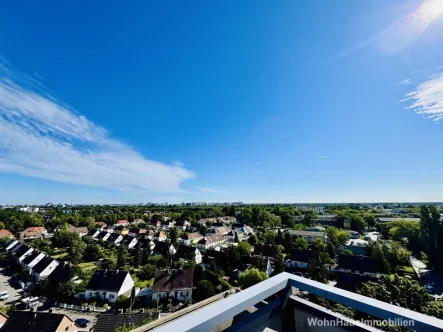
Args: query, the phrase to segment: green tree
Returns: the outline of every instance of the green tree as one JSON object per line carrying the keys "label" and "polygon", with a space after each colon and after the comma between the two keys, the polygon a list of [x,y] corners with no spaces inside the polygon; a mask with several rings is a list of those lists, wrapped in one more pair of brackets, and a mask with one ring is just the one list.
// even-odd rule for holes
{"label": "green tree", "polygon": [[203,236],[207,236],[206,235],[208,231],[208,229],[206,225],[201,225],[199,229],[199,233]]}
{"label": "green tree", "polygon": [[347,255],[353,255],[353,252],[351,250],[347,249],[343,249],[342,254]]}
{"label": "green tree", "polygon": [[238,244],[237,248],[241,256],[242,255],[250,255],[252,247],[251,246],[248,242],[244,241]]}
{"label": "green tree", "polygon": [[213,296],[216,292],[214,287],[210,281],[206,280],[200,280],[197,284],[196,290],[193,292],[193,296],[195,300],[196,301],[201,301]]}
{"label": "green tree", "polygon": [[251,234],[248,239],[248,242],[252,245],[256,244],[258,241],[257,235],[255,234]]}
{"label": "green tree", "polygon": [[117,255],[118,253],[117,264],[119,266],[123,266],[127,264],[128,264],[129,256],[128,250],[123,246],[118,246],[117,249]]}
{"label": "green tree", "polygon": [[421,230],[423,238],[423,242],[425,246],[426,250],[425,251],[429,258],[430,263],[435,267],[436,271],[440,273],[443,272],[443,261],[440,256],[443,251],[443,227],[441,218],[440,214],[435,206],[427,206],[425,205],[420,207]]}
{"label": "green tree", "polygon": [[308,272],[311,279],[317,281],[324,283],[327,283],[332,276],[330,271],[327,266],[333,263],[329,256],[326,252],[320,251],[314,251],[308,265]]}
{"label": "green tree", "polygon": [[294,243],[294,247],[300,249],[307,249],[308,247],[308,241],[303,237],[297,237]]}
{"label": "green tree", "polygon": [[179,233],[178,229],[175,227],[174,227],[170,229],[169,238],[170,236],[171,244],[175,244],[177,241]]}
{"label": "green tree", "polygon": [[153,278],[155,273],[157,269],[155,265],[148,264],[144,266],[143,266],[137,274],[138,278],[141,280],[149,280]]}
{"label": "green tree", "polygon": [[96,244],[91,244],[87,246],[84,255],[84,260],[87,261],[96,261],[104,257],[104,254],[103,249],[100,245],[95,243]]}
{"label": "green tree", "polygon": [[79,240],[75,241],[74,241],[70,247],[68,256],[70,261],[74,264],[78,264],[83,261],[86,245],[85,243]]}
{"label": "green tree", "polygon": [[350,238],[350,236],[349,232],[342,230],[340,230],[334,227],[328,227],[326,230],[326,234],[328,238],[328,239],[332,244],[333,246],[337,248],[343,245],[345,245]]}
{"label": "green tree", "polygon": [[354,214],[349,217],[349,219],[350,229],[359,232],[360,234],[364,234],[368,225],[360,215],[356,215]]}
{"label": "green tree", "polygon": [[267,277],[266,273],[259,270],[255,268],[250,268],[252,269],[248,269],[241,274],[239,278],[239,283],[244,289],[250,287],[267,279]]}

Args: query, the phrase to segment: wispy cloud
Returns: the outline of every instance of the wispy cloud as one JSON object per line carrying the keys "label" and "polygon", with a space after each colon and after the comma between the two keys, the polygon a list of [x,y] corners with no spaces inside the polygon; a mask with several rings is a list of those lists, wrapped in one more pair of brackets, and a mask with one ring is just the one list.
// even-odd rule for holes
{"label": "wispy cloud", "polygon": [[317,159],[322,159],[329,158],[329,156],[325,155],[321,155],[323,156],[318,156]]}
{"label": "wispy cloud", "polygon": [[198,187],[195,189],[201,192],[218,192],[218,190],[216,189],[210,188]]}
{"label": "wispy cloud", "polygon": [[93,186],[124,190],[132,188],[153,191],[179,191],[181,182],[194,177],[193,173],[179,164],[170,165],[147,159],[129,146],[112,138],[104,128],[90,121],[72,108],[53,98],[29,77],[19,77],[0,63],[0,172],[6,172],[67,183]]}
{"label": "wispy cloud", "polygon": [[417,114],[421,114],[427,118],[438,121],[443,119],[443,74],[440,73],[432,76],[418,85],[414,90],[406,94],[402,102],[407,102],[410,104],[405,108],[412,110]]}
{"label": "wispy cloud", "polygon": [[400,85],[408,85],[412,84],[412,80],[408,78],[403,80],[400,82]]}
{"label": "wispy cloud", "polygon": [[321,64],[327,64],[351,55],[373,44],[377,43],[382,51],[389,54],[394,54],[399,52],[416,42],[423,33],[439,16],[443,15],[443,7],[440,0],[423,0],[419,6],[409,11],[404,15],[395,20],[384,28],[378,33],[352,46],[343,49],[325,59]]}

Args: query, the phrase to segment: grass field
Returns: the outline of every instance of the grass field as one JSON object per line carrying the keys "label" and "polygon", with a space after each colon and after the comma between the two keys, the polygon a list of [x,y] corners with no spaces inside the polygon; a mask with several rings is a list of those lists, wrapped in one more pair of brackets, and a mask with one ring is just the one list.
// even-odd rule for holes
{"label": "grass field", "polygon": [[96,268],[96,266],[95,262],[87,262],[83,263],[77,264],[79,265],[77,266],[83,270],[89,270],[95,268]]}

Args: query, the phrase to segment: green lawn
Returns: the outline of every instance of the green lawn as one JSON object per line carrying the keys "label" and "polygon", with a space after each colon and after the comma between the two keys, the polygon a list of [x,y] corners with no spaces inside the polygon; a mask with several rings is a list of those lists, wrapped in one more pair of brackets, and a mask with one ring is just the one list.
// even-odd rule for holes
{"label": "green lawn", "polygon": [[58,249],[60,250],[55,250],[53,253],[51,257],[54,259],[60,259],[68,255],[67,249]]}
{"label": "green lawn", "polygon": [[96,268],[96,266],[95,262],[84,262],[86,263],[81,263],[77,265],[77,266],[83,270],[89,270],[95,268]]}

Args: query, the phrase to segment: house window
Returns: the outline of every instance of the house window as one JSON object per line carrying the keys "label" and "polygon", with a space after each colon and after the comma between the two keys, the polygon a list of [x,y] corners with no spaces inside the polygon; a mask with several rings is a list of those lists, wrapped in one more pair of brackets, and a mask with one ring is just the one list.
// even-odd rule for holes
{"label": "house window", "polygon": [[110,299],[114,299],[114,295],[112,294],[110,294],[109,297]]}
{"label": "house window", "polygon": [[180,281],[180,286],[185,286],[185,281],[183,280]]}

